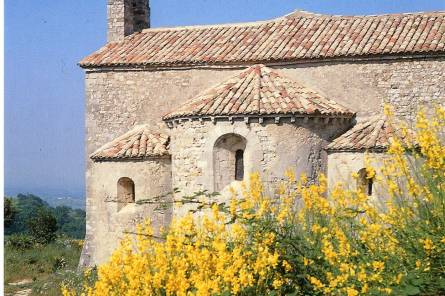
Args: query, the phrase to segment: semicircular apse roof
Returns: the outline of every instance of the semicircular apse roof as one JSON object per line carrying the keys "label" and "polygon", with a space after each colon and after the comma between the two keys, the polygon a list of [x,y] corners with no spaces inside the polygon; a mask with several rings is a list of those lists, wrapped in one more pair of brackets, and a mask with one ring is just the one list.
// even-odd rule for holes
{"label": "semicircular apse roof", "polygon": [[312,117],[330,117],[351,118],[355,116],[354,112],[334,101],[325,97],[293,80],[286,77],[274,70],[263,65],[255,65],[248,68],[237,75],[222,83],[205,91],[163,117],[166,121],[178,118],[196,117],[265,116],[286,115]]}
{"label": "semicircular apse roof", "polygon": [[401,140],[402,143],[413,142],[414,140],[414,134],[411,130],[407,129],[404,131],[402,123],[398,121],[390,122],[385,116],[377,115],[358,122],[354,127],[339,137],[335,139],[332,143],[327,146],[326,150],[332,152],[339,151],[337,152],[348,151],[378,151],[385,152],[389,147],[391,138],[395,138]]}
{"label": "semicircular apse roof", "polygon": [[154,133],[150,131],[148,125],[139,125],[110,142],[106,144],[93,153],[90,158],[97,161],[106,160],[138,160],[148,158],[164,157],[169,155],[169,136],[161,133]]}

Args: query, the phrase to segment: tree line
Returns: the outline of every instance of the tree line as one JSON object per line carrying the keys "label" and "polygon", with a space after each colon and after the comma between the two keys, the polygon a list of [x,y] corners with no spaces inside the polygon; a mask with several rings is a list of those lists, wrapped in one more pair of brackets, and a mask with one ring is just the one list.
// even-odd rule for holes
{"label": "tree line", "polygon": [[52,207],[46,202],[39,197],[32,194],[18,194],[17,197],[5,197],[4,206],[4,217],[5,235],[11,237],[21,237],[21,241],[29,241],[30,238],[35,242],[44,244],[52,241],[58,236],[63,236],[76,239],[83,239],[85,235],[85,223],[86,215],[84,210],[71,208],[66,206],[62,206]]}

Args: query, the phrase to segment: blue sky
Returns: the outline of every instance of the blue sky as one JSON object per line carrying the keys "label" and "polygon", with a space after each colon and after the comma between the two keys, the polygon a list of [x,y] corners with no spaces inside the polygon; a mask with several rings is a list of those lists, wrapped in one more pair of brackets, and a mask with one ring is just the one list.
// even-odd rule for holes
{"label": "blue sky", "polygon": [[[45,196],[62,196],[67,195],[84,198],[84,95],[83,72],[76,64],[79,60],[105,43],[106,37],[106,0],[5,0],[5,190],[7,194],[13,194],[30,192]],[[339,1],[313,0],[294,1],[285,0],[151,0],[152,27],[250,21],[261,20],[281,16],[297,9],[330,14],[373,14],[441,10],[445,10],[445,0],[403,0],[399,1],[381,0],[343,0]]]}

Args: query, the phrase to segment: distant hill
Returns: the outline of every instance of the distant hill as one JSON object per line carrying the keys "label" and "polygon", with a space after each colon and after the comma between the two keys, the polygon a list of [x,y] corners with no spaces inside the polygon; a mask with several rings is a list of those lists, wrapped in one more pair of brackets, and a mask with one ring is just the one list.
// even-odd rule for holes
{"label": "distant hill", "polygon": [[46,201],[50,206],[54,207],[61,206],[65,206],[70,207],[74,209],[85,209],[85,199],[83,198],[78,198],[67,196],[63,196],[61,197],[42,197],[42,199]]}
{"label": "distant hill", "polygon": [[27,224],[28,220],[34,216],[41,207],[52,212],[57,221],[58,232],[72,238],[83,239],[85,235],[85,226],[86,214],[84,210],[80,209],[74,209],[65,205],[52,207],[51,204],[37,196],[32,194],[18,194],[17,196],[12,198],[12,204],[16,213],[11,224],[5,227],[5,234],[9,235],[17,233],[25,233],[28,231]]}
{"label": "distant hill", "polygon": [[16,197],[20,194],[33,195],[37,196],[48,203],[52,207],[62,206],[66,206],[70,207],[74,209],[81,209],[85,210],[85,197],[79,197],[80,193],[71,193],[67,192],[57,193],[57,190],[46,190],[42,189],[38,190],[20,190],[20,188],[10,187],[5,187],[5,192],[6,196]]}

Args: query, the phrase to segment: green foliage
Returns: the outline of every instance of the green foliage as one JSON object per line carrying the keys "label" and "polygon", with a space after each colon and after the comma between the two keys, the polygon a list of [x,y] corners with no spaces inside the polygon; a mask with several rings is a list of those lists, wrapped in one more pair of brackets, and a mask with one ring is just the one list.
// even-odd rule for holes
{"label": "green foliage", "polygon": [[15,207],[11,198],[5,198],[4,203],[4,223],[5,227],[6,227],[12,224],[13,221],[17,211],[15,208]]}
{"label": "green foliage", "polygon": [[[62,282],[67,281],[77,283],[82,281],[82,277],[76,273],[82,246],[82,242],[78,240],[59,238],[53,242],[46,245],[34,244],[29,248],[18,248],[14,245],[7,243],[11,240],[11,236],[5,238],[6,243],[5,248],[5,291],[9,294],[25,288],[30,288],[33,290],[32,295],[60,295],[60,286]],[[7,284],[23,280],[24,279],[29,279],[33,282],[20,287]]]}
{"label": "green foliage", "polygon": [[27,222],[30,218],[34,216],[38,209],[42,208],[47,208],[50,206],[40,198],[34,195],[30,194],[25,195],[19,194],[16,198],[12,199],[16,210],[17,211],[14,219],[12,223],[5,228],[5,235],[9,235],[15,233],[22,233],[27,232]]}
{"label": "green foliage", "polygon": [[5,224],[5,234],[8,235],[19,233],[29,233],[27,221],[34,218],[36,214],[42,209],[52,213],[56,220],[58,228],[57,233],[59,235],[65,235],[72,238],[81,239],[85,237],[85,217],[86,219],[85,211],[80,209],[74,209],[64,206],[59,206],[55,208],[50,207],[47,203],[37,196],[30,194],[25,195],[20,193],[16,198],[11,198],[10,201],[15,214],[14,219],[11,220],[11,223]]}
{"label": "green foliage", "polygon": [[33,217],[30,218],[27,222],[28,230],[30,234],[36,241],[40,243],[45,244],[52,242],[56,237],[57,225],[57,221],[56,219],[50,210],[43,208],[39,208],[37,214]]}
{"label": "green foliage", "polygon": [[59,256],[54,258],[53,267],[53,272],[55,272],[62,269],[67,265],[66,260],[63,256]]}
{"label": "green foliage", "polygon": [[[66,281],[76,286],[82,283],[83,277],[77,274],[76,270],[78,264],[83,242],[71,238],[83,239],[85,234],[85,211],[62,206],[54,208],[37,196],[30,194],[20,194],[15,198],[5,198],[5,287],[7,293],[11,293],[28,288],[32,288],[32,295],[60,295],[60,286],[62,282]],[[32,283],[18,286],[8,285],[8,283],[20,281],[25,279],[32,280]]]}
{"label": "green foliage", "polygon": [[26,234],[13,234],[6,238],[5,239],[5,245],[8,247],[14,248],[19,250],[23,250],[32,248],[35,244],[35,240],[30,236]]}
{"label": "green foliage", "polygon": [[54,208],[53,212],[58,224],[59,228],[58,233],[66,235],[70,237],[80,239],[84,238],[85,234],[85,226],[86,214],[84,210],[78,209],[73,209],[66,206],[59,206]]}

